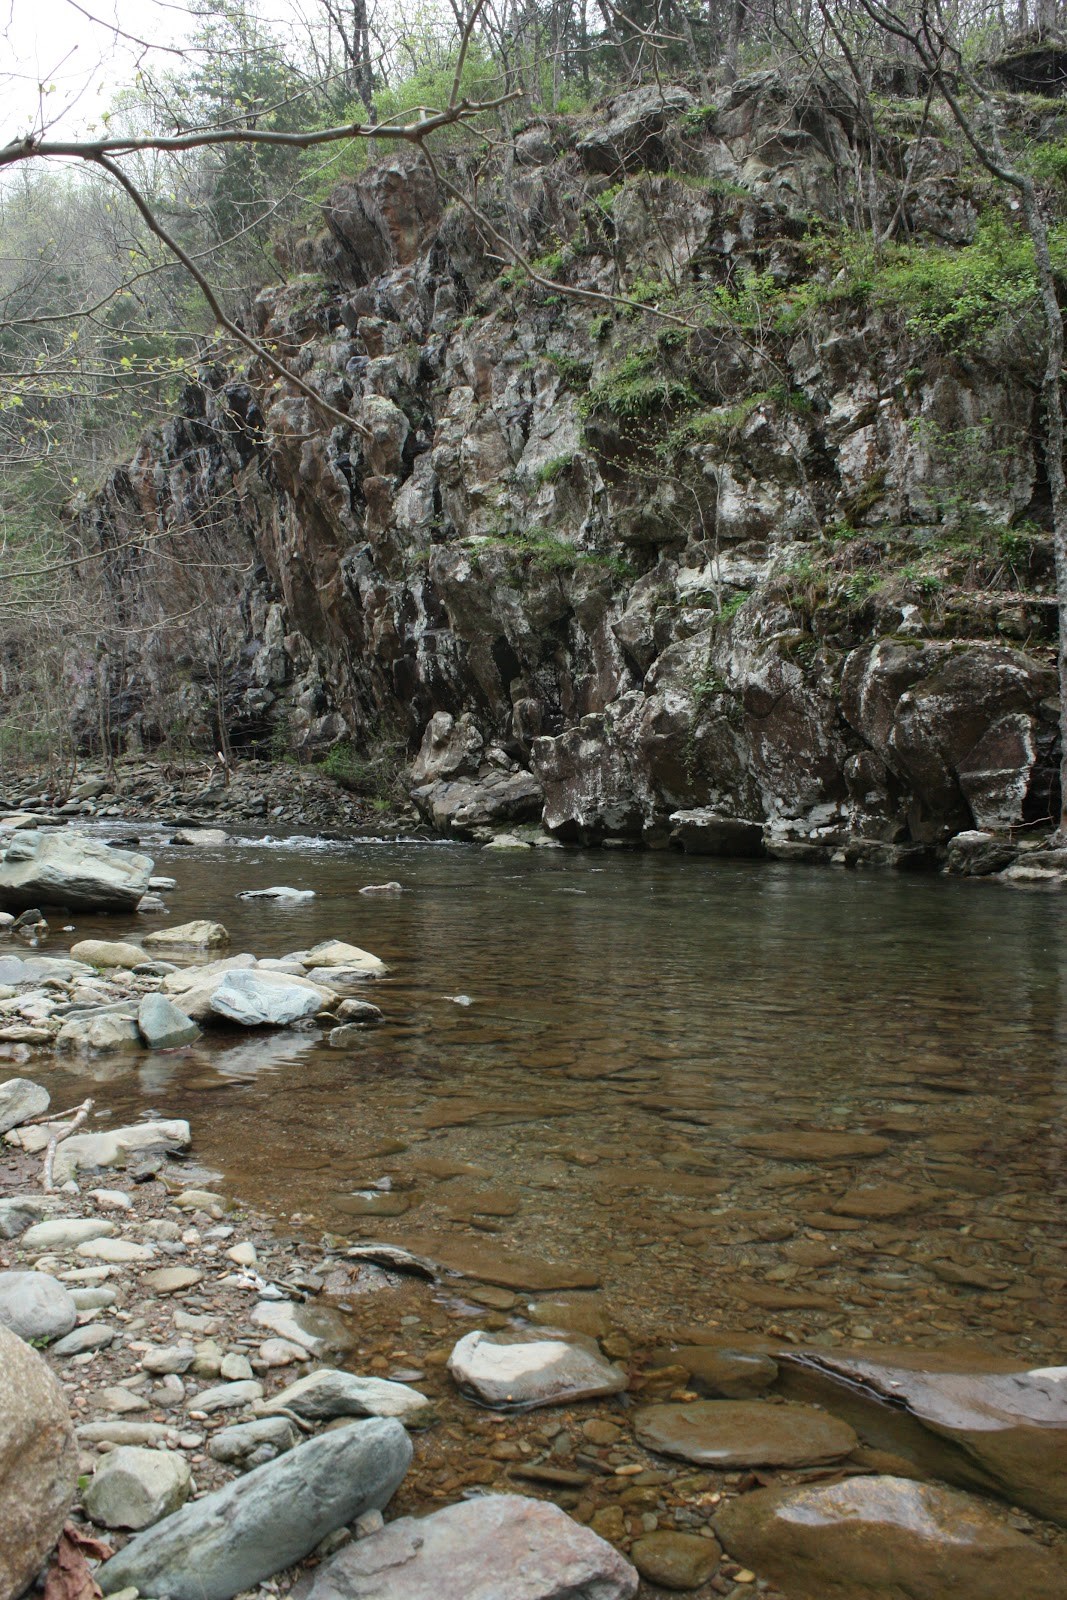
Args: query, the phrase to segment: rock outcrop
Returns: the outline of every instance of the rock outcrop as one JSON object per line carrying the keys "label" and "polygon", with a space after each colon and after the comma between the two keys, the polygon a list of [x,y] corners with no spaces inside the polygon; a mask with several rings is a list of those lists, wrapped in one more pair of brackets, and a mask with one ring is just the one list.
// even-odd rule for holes
{"label": "rock outcrop", "polygon": [[[382,760],[405,766],[413,803],[435,828],[466,838],[539,821],[562,841],[627,840],[725,854],[930,866],[958,832],[1009,829],[1056,813],[1055,612],[1034,411],[1034,352],[1009,342],[957,351],[911,320],[912,307],[856,283],[814,244],[822,226],[848,220],[853,114],[831,79],[799,87],[766,70],[737,82],[700,107],[685,89],[648,87],[615,98],[593,122],[554,118],[520,133],[483,172],[478,203],[573,299],[500,265],[499,252],[463,207],[446,203],[423,159],[403,153],[335,191],[325,206],[326,234],[298,248],[299,275],[258,295],[254,324],[354,426],[339,427],[271,373],[204,367],[177,410],[80,514],[87,547],[150,542],[159,555],[109,572],[130,606],[165,580],[170,539],[190,550],[224,496],[237,566],[255,574],[225,605],[242,620],[225,685],[234,745],[278,742],[308,757],[338,747],[354,783],[374,781]],[[980,219],[949,147],[931,134],[899,202],[907,237],[968,249]],[[195,660],[178,684],[162,634],[132,661],[121,692],[131,739],[159,739],[161,708],[180,696],[186,724],[209,739],[215,682],[196,688]],[[905,119],[883,135],[888,172],[910,144]],[[670,313],[674,323],[635,311],[637,300]]]}

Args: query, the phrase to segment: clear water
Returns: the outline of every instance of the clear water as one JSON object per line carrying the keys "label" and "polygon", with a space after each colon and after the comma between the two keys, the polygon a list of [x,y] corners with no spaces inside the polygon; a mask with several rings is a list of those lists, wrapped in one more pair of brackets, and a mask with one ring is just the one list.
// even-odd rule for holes
{"label": "clear water", "polygon": [[[99,1105],[121,1121],[149,1111],[191,1118],[197,1159],[222,1171],[233,1192],[312,1235],[449,1241],[590,1267],[600,1279],[612,1320],[640,1335],[693,1322],[785,1331],[797,1337],[966,1342],[1046,1360],[1061,1355],[1067,1276],[1062,1249],[1067,1207],[1067,906],[1056,896],[977,883],[644,854],[290,841],[245,843],[192,853],[141,833],[160,870],[178,877],[169,922],[215,917],[231,930],[231,950],[274,956],[335,936],[372,950],[390,964],[390,976],[366,989],[387,1020],[341,1052],[314,1034],[219,1034],[183,1052],[64,1065],[41,1075],[59,1099],[79,1099],[95,1079]],[[797,1135],[837,1130],[886,1140],[884,1151],[840,1163],[789,1159]],[[856,1185],[899,1185],[919,1209],[871,1219],[836,1218],[832,1208]],[[316,899],[296,907],[236,900],[237,890],[279,884],[315,889]],[[156,918],[85,919],[65,938],[145,932]],[[405,888],[398,898],[361,897],[360,887],[396,878]],[[481,1172],[444,1178],[428,1157],[474,1163]],[[745,1143],[765,1133],[786,1136],[773,1155]],[[367,1204],[408,1209],[395,1216],[359,1214]],[[382,1203],[362,1198],[381,1179],[391,1184]]]}

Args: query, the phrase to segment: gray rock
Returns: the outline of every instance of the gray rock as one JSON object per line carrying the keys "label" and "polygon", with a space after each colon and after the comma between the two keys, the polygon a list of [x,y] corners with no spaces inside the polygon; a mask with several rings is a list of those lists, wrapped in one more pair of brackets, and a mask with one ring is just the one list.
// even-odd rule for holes
{"label": "gray rock", "polygon": [[140,1048],[142,1040],[133,1016],[102,1009],[83,1017],[73,1017],[64,1023],[56,1039],[56,1048],[106,1053]]}
{"label": "gray rock", "polygon": [[177,880],[171,876],[163,875],[155,875],[149,878],[148,887],[149,891],[164,892],[172,891],[177,888]]}
{"label": "gray rock", "polygon": [[113,1342],[115,1337],[115,1329],[104,1324],[94,1322],[76,1328],[51,1346],[51,1354],[64,1357],[70,1357],[86,1352],[105,1348]]}
{"label": "gray rock", "polygon": [[145,1371],[158,1375],[179,1374],[186,1372],[192,1367],[197,1352],[191,1344],[183,1343],[178,1345],[150,1348],[143,1351],[141,1357],[141,1364]]}
{"label": "gray rock", "polygon": [[61,1204],[56,1196],[30,1196],[0,1197],[0,1239],[12,1239],[20,1236],[37,1221],[54,1213]]}
{"label": "gray rock", "polygon": [[61,1389],[44,1361],[15,1334],[0,1326],[0,1596],[19,1596],[32,1580],[57,1539],[65,1521],[77,1482],[77,1451],[67,1405]]}
{"label": "gray rock", "polygon": [[137,1025],[145,1044],[151,1049],[167,1049],[180,1047],[194,1042],[200,1035],[200,1028],[162,993],[149,993],[143,997],[138,1008]]}
{"label": "gray rock", "polygon": [[719,815],[708,807],[674,812],[670,816],[671,829],[670,842],[690,854],[724,857],[759,857],[764,854],[763,823]]}
{"label": "gray rock", "polygon": [[60,1218],[35,1223],[22,1235],[22,1247],[29,1251],[47,1251],[74,1248],[86,1241],[115,1235],[118,1231],[116,1224],[100,1218]]}
{"label": "gray rock", "polygon": [[48,1091],[30,1080],[22,1078],[13,1078],[0,1083],[0,1134],[5,1133],[31,1118],[41,1116],[48,1110],[50,1099]]}
{"label": "gray rock", "polygon": [[239,1380],[218,1385],[202,1391],[191,1398],[190,1405],[194,1410],[212,1413],[221,1410],[242,1408],[262,1398],[263,1392],[262,1384],[255,1380]]}
{"label": "gray rock", "polygon": [[61,905],[74,910],[133,910],[147,889],[154,862],[148,856],[113,849],[83,834],[74,832],[52,833],[24,832],[14,835],[0,853],[0,906],[15,912],[29,907]]}
{"label": "gray rock", "polygon": [[210,999],[210,1009],[218,1015],[245,1026],[283,1026],[318,1013],[323,1003],[318,989],[301,986],[282,980],[269,979],[254,971],[236,971],[226,975]]}
{"label": "gray rock", "polygon": [[177,1443],[178,1433],[175,1428],[165,1424],[148,1422],[128,1422],[116,1416],[102,1421],[78,1425],[76,1433],[79,1444],[152,1445],[163,1443],[169,1445]]}
{"label": "gray rock", "polygon": [[343,1416],[395,1417],[405,1421],[425,1412],[430,1403],[424,1395],[405,1384],[378,1378],[361,1376],[338,1370],[322,1369],[299,1379],[266,1402],[261,1409],[266,1413],[287,1409],[306,1420],[317,1421]]}
{"label": "gray rock", "polygon": [[593,1340],[575,1336],[538,1339],[495,1337],[479,1330],[464,1336],[454,1347],[447,1366],[459,1387],[475,1394],[485,1405],[522,1408],[569,1403],[577,1399],[621,1393],[627,1386],[626,1372],[602,1357]]}
{"label": "gray rock", "polygon": [[224,947],[230,943],[228,932],[222,924],[204,919],[196,920],[170,928],[162,929],[145,936],[143,942],[146,949],[172,948],[183,949],[211,949]]}
{"label": "gray rock", "polygon": [[132,1585],[146,1595],[167,1595],[172,1600],[227,1600],[308,1555],[327,1535],[372,1508],[384,1508],[402,1480],[413,1451],[403,1427],[393,1419],[373,1419],[334,1430],[302,1445],[200,1500],[193,1501],[148,1532],[138,1536],[98,1571],[97,1577],[106,1595]]}
{"label": "gray rock", "polygon": [[214,1460],[231,1465],[243,1465],[258,1449],[269,1448],[275,1456],[290,1450],[296,1442],[297,1436],[293,1426],[285,1417],[262,1417],[261,1419],[221,1430],[213,1436],[208,1445],[208,1452]]}
{"label": "gray rock", "polygon": [[341,1313],[328,1306],[298,1304],[288,1301],[262,1301],[255,1306],[251,1315],[251,1322],[301,1347],[312,1355],[325,1358],[332,1352],[342,1353],[351,1349],[355,1342],[355,1333]]}
{"label": "gray rock", "polygon": [[632,1600],[638,1589],[638,1573],[611,1545],[551,1503],[515,1495],[491,1495],[453,1505],[424,1518],[404,1517],[351,1544],[317,1570],[305,1600],[445,1600]]}
{"label": "gray rock", "polygon": [[59,1185],[73,1177],[79,1168],[124,1166],[130,1156],[140,1157],[151,1151],[186,1149],[192,1141],[189,1123],[183,1119],[169,1119],[142,1123],[96,1133],[74,1134],[58,1145],[54,1167],[55,1180]]}
{"label": "gray rock", "polygon": [[27,1341],[38,1339],[52,1340],[63,1336],[73,1329],[77,1320],[77,1309],[68,1291],[46,1273],[10,1271],[0,1273],[0,1324]]}
{"label": "gray rock", "polygon": [[85,1506],[92,1521],[105,1527],[138,1530],[158,1522],[180,1508],[188,1498],[192,1484],[190,1467],[184,1457],[175,1452],[134,1446],[120,1446],[103,1458],[85,1492]]}
{"label": "gray rock", "polygon": [[354,998],[345,998],[336,1009],[336,1014],[340,1023],[362,1025],[373,1024],[383,1020],[383,1014],[380,1008],[370,1002]]}

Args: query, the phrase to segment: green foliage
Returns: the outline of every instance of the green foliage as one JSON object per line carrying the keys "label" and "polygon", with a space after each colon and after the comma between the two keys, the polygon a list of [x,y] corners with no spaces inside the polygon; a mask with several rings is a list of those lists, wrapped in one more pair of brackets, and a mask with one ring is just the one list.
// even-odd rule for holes
{"label": "green foliage", "polygon": [[684,135],[691,138],[699,138],[712,130],[717,123],[718,112],[716,106],[704,104],[687,110],[679,120],[679,128]]}
{"label": "green foliage", "polygon": [[508,534],[482,539],[478,548],[491,548],[503,551],[520,563],[542,571],[554,573],[572,573],[581,568],[596,568],[610,573],[623,582],[631,582],[636,575],[632,567],[620,558],[577,548],[570,543],[546,532]]}
{"label": "green foliage", "polygon": [[542,353],[542,359],[550,363],[557,370],[565,384],[574,389],[584,389],[588,384],[592,368],[591,363],[564,352],[548,350]]}
{"label": "green foliage", "polygon": [[681,409],[699,404],[699,396],[690,384],[661,370],[659,353],[653,349],[630,353],[616,366],[593,383],[579,405],[582,415],[588,417],[600,413],[631,420],[652,417],[662,412]]}
{"label": "green foliage", "polygon": [[588,329],[590,340],[595,343],[599,343],[609,332],[614,321],[610,314],[602,314],[591,319]]}
{"label": "green foliage", "polygon": [[724,600],[719,609],[719,620],[724,623],[731,621],[749,598],[748,592],[744,590],[738,590]]}
{"label": "green foliage", "polygon": [[536,474],[538,482],[542,484],[553,484],[569,472],[575,461],[575,455],[573,451],[553,458],[543,463]]}

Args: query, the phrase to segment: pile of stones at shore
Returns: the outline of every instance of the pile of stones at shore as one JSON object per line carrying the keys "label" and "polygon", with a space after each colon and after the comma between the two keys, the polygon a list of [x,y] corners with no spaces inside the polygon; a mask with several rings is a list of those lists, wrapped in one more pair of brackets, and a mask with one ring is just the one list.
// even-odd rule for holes
{"label": "pile of stones at shore", "polygon": [[[68,1134],[54,1149],[55,1193],[35,1188],[35,1160],[62,1125],[48,1122],[48,1091],[25,1078],[0,1084],[0,1130],[18,1175],[0,1205],[0,1533],[0,1594],[16,1596],[36,1581],[70,1515],[92,1524],[113,1551],[94,1571],[103,1593],[123,1599],[226,1600],[253,1591],[319,1600],[625,1600],[679,1591],[744,1600],[896,1600],[900,1597],[1063,1600],[1063,1544],[1046,1544],[1031,1521],[974,1495],[916,1480],[903,1459],[864,1451],[853,1427],[820,1406],[771,1395],[777,1361],[720,1343],[684,1353],[671,1400],[633,1407],[628,1391],[636,1377],[589,1337],[538,1327],[476,1328],[456,1341],[447,1364],[458,1397],[505,1416],[562,1406],[574,1418],[589,1401],[616,1407],[617,1421],[588,1428],[588,1439],[634,1441],[603,1467],[628,1504],[647,1504],[673,1460],[732,1475],[714,1492],[694,1493],[688,1525],[630,1537],[621,1516],[588,1527],[550,1500],[568,1473],[540,1468],[544,1495],[476,1492],[426,1516],[383,1518],[409,1472],[417,1442],[440,1426],[433,1400],[410,1381],[366,1375],[333,1364],[342,1343],[329,1303],[305,1304],[312,1281],[295,1255],[268,1239],[241,1237],[227,1199],[177,1159],[192,1143],[184,1119]],[[1038,1399],[1044,1478],[1025,1464],[1025,1431],[1011,1430],[1018,1495],[1067,1524],[1063,1413],[1055,1413],[1056,1374],[1021,1373],[1008,1386]],[[976,1402],[982,1425],[994,1422],[988,1460],[996,1465],[998,1391],[992,1379]],[[337,1247],[353,1258],[404,1266],[398,1246]]]}
{"label": "pile of stones at shore", "polygon": [[82,769],[73,781],[58,784],[41,773],[5,778],[0,800],[0,811],[31,813],[38,821],[157,819],[179,826],[240,822],[339,833],[389,830],[401,819],[409,826],[418,820],[402,799],[387,808],[348,791],[320,768],[283,763],[239,762],[226,769],[214,762],[185,764],[125,758],[110,768]]}

